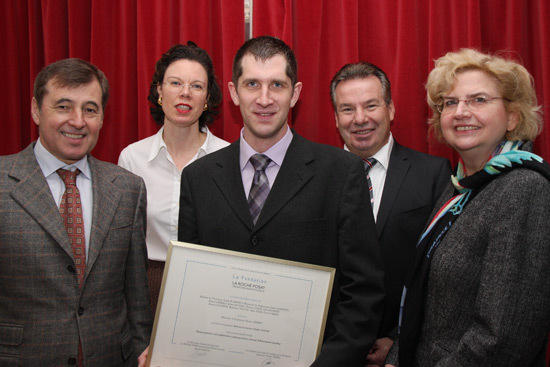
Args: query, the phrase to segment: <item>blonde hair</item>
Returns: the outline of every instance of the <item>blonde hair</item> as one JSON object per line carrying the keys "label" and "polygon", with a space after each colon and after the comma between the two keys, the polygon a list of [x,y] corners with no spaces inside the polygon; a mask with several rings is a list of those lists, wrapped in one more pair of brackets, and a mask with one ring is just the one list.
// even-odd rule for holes
{"label": "blonde hair", "polygon": [[443,95],[453,88],[457,74],[470,70],[479,70],[495,78],[503,98],[507,101],[506,106],[506,111],[518,113],[518,123],[515,129],[506,133],[506,140],[524,140],[533,141],[542,129],[542,120],[541,107],[537,105],[537,99],[533,84],[533,78],[523,66],[513,61],[497,56],[482,53],[473,49],[462,49],[457,52],[450,52],[435,61],[435,67],[429,74],[426,86],[428,103],[433,112],[432,118],[429,119],[430,131],[436,135],[438,139],[442,139],[440,120],[441,115],[437,108],[442,102]]}

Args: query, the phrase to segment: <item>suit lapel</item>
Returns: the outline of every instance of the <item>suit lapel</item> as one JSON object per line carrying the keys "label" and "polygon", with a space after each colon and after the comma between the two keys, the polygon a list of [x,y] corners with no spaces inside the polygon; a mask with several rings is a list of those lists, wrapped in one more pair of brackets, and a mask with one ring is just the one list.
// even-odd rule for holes
{"label": "suit lapel", "polygon": [[71,258],[73,257],[71,245],[58,208],[56,205],[47,182],[34,155],[34,144],[32,144],[20,153],[18,158],[14,163],[8,175],[19,182],[15,187],[11,194],[13,198],[37,223],[41,225],[44,229],[63,249]]}
{"label": "suit lapel", "polygon": [[220,154],[218,159],[215,164],[213,175],[213,179],[228,203],[237,216],[250,231],[252,228],[252,222],[247,201],[244,192],[239,162],[239,139],[236,142],[232,143],[228,150],[222,155]]}
{"label": "suit lapel", "polygon": [[390,157],[390,160],[388,172],[387,172],[381,201],[376,223],[377,231],[379,237],[381,234],[385,224],[395,202],[395,200],[398,194],[409,169],[410,169],[410,164],[406,156],[402,154],[401,146],[395,141]]}
{"label": "suit lapel", "polygon": [[308,148],[304,139],[294,133],[293,139],[289,147],[271,190],[263,207],[255,227],[254,231],[258,230],[264,225],[291,199],[292,199],[313,176],[313,168],[309,165],[314,159],[312,152]]}
{"label": "suit lapel", "polygon": [[117,176],[114,170],[107,170],[103,169],[100,162],[89,155],[88,157],[92,178],[93,205],[92,218],[92,224],[89,245],[89,249],[86,270],[86,277],[98,256],[108,233],[116,212],[121,195],[120,190],[113,183]]}

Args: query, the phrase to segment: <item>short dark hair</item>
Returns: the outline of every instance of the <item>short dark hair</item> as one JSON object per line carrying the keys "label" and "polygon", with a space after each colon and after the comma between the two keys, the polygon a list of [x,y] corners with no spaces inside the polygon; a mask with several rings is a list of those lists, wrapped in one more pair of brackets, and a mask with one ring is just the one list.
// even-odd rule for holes
{"label": "short dark hair", "polygon": [[46,66],[39,72],[35,79],[33,95],[40,109],[42,102],[47,92],[46,85],[51,79],[57,85],[61,87],[67,87],[72,88],[87,84],[93,81],[94,77],[99,82],[102,93],[102,109],[104,110],[108,100],[109,94],[109,83],[104,73],[94,65],[84,60],[76,58],[68,58],[57,61]]}
{"label": "short dark hair", "polygon": [[335,75],[332,79],[330,86],[330,94],[333,105],[336,109],[335,102],[335,90],[338,84],[341,82],[349,80],[366,78],[370,76],[374,76],[379,79],[382,86],[383,94],[385,103],[388,105],[392,102],[391,91],[391,84],[385,72],[375,65],[367,62],[358,62],[344,65]]}
{"label": "short dark hair", "polygon": [[165,73],[168,67],[174,62],[180,60],[189,60],[198,62],[206,71],[208,79],[207,94],[207,110],[204,111],[199,118],[199,129],[203,129],[206,125],[211,122],[218,113],[217,109],[221,102],[222,98],[221,90],[217,82],[212,61],[210,57],[206,51],[198,46],[192,41],[188,41],[186,45],[178,44],[173,46],[165,53],[161,57],[156,63],[155,70],[151,84],[148,99],[150,103],[150,113],[157,124],[163,125],[164,121],[164,112],[158,102],[159,96],[157,86],[163,83]]}
{"label": "short dark hair", "polygon": [[236,85],[243,72],[242,65],[242,58],[247,54],[252,54],[257,59],[265,61],[277,55],[281,55],[284,56],[287,62],[286,71],[287,76],[290,78],[293,86],[297,83],[297,62],[293,51],[286,43],[279,39],[271,36],[260,36],[246,41],[238,50],[234,58],[232,72],[232,82]]}

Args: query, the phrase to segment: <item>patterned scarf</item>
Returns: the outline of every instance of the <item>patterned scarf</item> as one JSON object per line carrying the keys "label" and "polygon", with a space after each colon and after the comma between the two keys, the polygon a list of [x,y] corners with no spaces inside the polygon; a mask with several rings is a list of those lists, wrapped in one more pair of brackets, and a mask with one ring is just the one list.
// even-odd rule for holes
{"label": "patterned scarf", "polygon": [[414,266],[408,276],[402,295],[399,319],[399,363],[401,367],[413,366],[416,347],[422,327],[425,297],[430,266],[433,255],[448,231],[470,201],[491,181],[500,175],[517,168],[527,168],[537,171],[550,180],[550,166],[540,157],[526,150],[531,148],[531,143],[526,143],[519,141],[503,141],[497,148],[482,170],[470,176],[465,176],[464,163],[460,160],[457,169],[457,174],[451,178],[457,194],[450,199],[439,209],[422,234],[417,244],[417,252]]}

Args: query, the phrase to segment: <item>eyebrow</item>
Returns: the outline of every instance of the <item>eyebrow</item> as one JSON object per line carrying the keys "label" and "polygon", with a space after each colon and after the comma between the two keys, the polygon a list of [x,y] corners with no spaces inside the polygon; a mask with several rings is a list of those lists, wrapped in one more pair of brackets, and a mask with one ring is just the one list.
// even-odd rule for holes
{"label": "eyebrow", "polygon": [[[69,103],[74,104],[74,101],[68,98],[61,98],[56,101],[54,105],[58,105],[64,103]],[[99,110],[100,106],[94,101],[87,101],[83,104],[86,105],[92,105],[98,108]]]}
{"label": "eyebrow", "polygon": [[[489,93],[485,92],[475,92],[477,93],[468,94],[467,93],[466,98],[473,98],[482,95],[489,95]],[[441,97],[444,99],[458,99],[458,97],[445,96],[445,95]]]}
{"label": "eyebrow", "polygon": [[[174,79],[178,81],[183,82],[183,80],[177,77],[173,76],[166,76],[167,79]],[[192,80],[191,83],[194,83],[199,82],[204,84],[208,83],[204,81],[199,79],[194,79],[196,80]]]}

